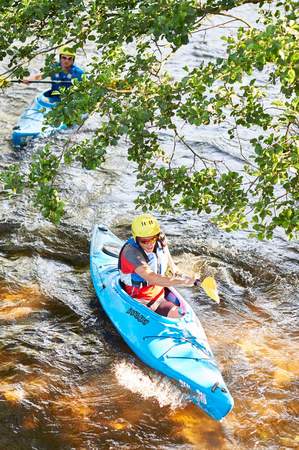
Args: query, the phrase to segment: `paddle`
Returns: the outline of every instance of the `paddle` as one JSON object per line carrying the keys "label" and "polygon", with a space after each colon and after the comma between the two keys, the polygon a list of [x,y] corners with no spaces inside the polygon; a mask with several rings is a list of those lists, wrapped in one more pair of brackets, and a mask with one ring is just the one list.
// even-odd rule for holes
{"label": "paddle", "polygon": [[[49,80],[31,80],[33,81],[28,81],[29,84],[34,83],[45,83],[43,84],[49,83],[47,84],[54,82],[58,84],[61,83],[71,83],[73,82],[68,80],[62,81],[58,81],[60,80],[55,81]],[[9,83],[21,83],[24,81],[20,80],[8,80]],[[0,81],[1,83],[1,79]]]}
{"label": "paddle", "polygon": [[[16,83],[32,84],[37,83],[48,84],[52,83],[59,84],[63,83],[72,84],[72,80],[35,80],[29,81],[26,83],[24,83],[22,79],[18,80],[19,79],[11,79],[5,78],[0,76],[0,89],[9,86],[10,83]],[[104,87],[109,91],[112,91],[121,94],[129,94],[132,92],[132,88],[128,89],[119,89],[115,88],[113,84],[106,86],[101,86]]]}
{"label": "paddle", "polygon": [[[53,83],[58,84],[63,83],[72,84],[72,80],[64,80],[66,81],[58,80],[33,80],[23,84],[39,83],[48,84]],[[23,80],[17,80],[15,79],[11,80],[0,76],[0,89],[9,86],[10,83],[23,83]],[[132,88],[128,89],[117,89],[112,85],[108,85],[110,86],[102,86],[104,87],[109,91],[111,91],[120,94],[129,94],[132,92]]]}
{"label": "paddle", "polygon": [[[46,80],[31,80],[33,81],[28,81],[29,84],[34,83],[42,83],[46,84],[53,83],[57,84],[62,83],[70,83],[72,82],[68,80],[62,81],[56,80],[58,81]],[[19,83],[23,83],[23,80],[7,80],[3,79],[3,81],[0,77],[0,85],[1,87],[1,83]]]}
{"label": "paddle", "polygon": [[206,294],[213,300],[217,303],[219,304],[220,303],[220,299],[218,294],[217,285],[215,279],[211,276],[207,276],[201,283],[199,279],[195,279],[194,285],[202,287]]}
{"label": "paddle", "polygon": [[[0,76],[0,88],[3,87],[7,86],[11,83],[23,83],[23,80],[19,79],[20,80],[14,79],[7,79]],[[28,84],[36,83],[49,84],[53,83],[53,81],[51,80],[31,80],[33,81],[28,81]],[[55,81],[55,84],[66,83],[72,84],[72,81],[67,80],[63,81],[57,80],[59,81]]]}

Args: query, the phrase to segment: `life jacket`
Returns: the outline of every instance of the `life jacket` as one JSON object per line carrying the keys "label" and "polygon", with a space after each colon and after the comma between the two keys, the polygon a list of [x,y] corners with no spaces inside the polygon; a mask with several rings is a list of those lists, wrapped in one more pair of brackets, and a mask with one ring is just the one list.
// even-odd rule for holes
{"label": "life jacket", "polygon": [[[51,76],[52,83],[51,90],[54,91],[59,91],[60,88],[63,87],[69,88],[71,85],[70,80],[75,79],[81,80],[83,73],[84,75],[84,70],[73,64],[69,71],[68,72],[64,72],[61,67],[62,66],[58,63],[54,65],[54,69],[57,69],[57,72],[53,73]],[[55,81],[59,81],[59,83],[55,83]]]}
{"label": "life jacket", "polygon": [[154,252],[150,253],[146,253],[138,243],[131,236],[125,243],[120,252],[119,257],[119,262],[118,266],[120,273],[120,279],[123,284],[127,286],[133,286],[137,288],[141,288],[149,285],[149,283],[139,275],[135,273],[123,273],[121,266],[121,256],[124,249],[128,244],[135,248],[139,250],[143,255],[147,263],[153,272],[157,274],[164,275],[167,269],[168,262],[168,258],[161,241],[157,240]]}

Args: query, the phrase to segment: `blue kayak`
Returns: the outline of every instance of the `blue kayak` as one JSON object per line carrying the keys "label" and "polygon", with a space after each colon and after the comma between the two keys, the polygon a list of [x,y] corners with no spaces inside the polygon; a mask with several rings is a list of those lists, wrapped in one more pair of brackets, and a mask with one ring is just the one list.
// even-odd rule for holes
{"label": "blue kayak", "polygon": [[44,121],[46,115],[54,108],[57,103],[52,100],[47,94],[50,91],[46,91],[37,96],[30,107],[24,110],[12,132],[12,142],[15,147],[20,147],[25,145],[30,140],[37,137],[46,137],[58,131],[66,128],[66,125],[62,124],[58,127],[45,126]]}
{"label": "blue kayak", "polygon": [[107,314],[119,333],[135,354],[147,365],[180,383],[188,393],[190,400],[203,410],[214,419],[219,420],[223,419],[233,408],[233,399],[229,392],[210,348],[204,331],[192,308],[174,288],[170,289],[179,301],[184,315],[178,319],[164,317],[152,311],[129,296],[121,287],[118,268],[118,254],[123,242],[104,226],[98,225],[94,228],[91,242],[90,255],[91,276],[98,299]]}

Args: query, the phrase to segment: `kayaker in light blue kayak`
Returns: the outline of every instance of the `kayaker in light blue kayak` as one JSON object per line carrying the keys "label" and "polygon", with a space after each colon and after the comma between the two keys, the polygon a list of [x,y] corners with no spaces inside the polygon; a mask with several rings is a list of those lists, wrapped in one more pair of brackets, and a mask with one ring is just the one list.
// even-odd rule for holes
{"label": "kayaker in light blue kayak", "polygon": [[[178,276],[176,268],[169,251],[165,236],[161,231],[160,226],[156,218],[149,214],[143,214],[136,217],[132,223],[132,237],[128,239],[122,248],[119,255],[119,260],[120,280],[125,291],[132,297],[138,300],[160,315],[175,318],[180,317],[181,313],[180,308],[171,301],[175,300],[175,296],[169,292],[165,288],[173,286],[194,286],[196,279],[188,276]],[[166,276],[165,274],[168,267],[172,270],[173,276]]]}
{"label": "kayaker in light blue kayak", "polygon": [[[52,83],[51,90],[47,91],[46,96],[50,98],[55,102],[60,100],[58,92],[61,88],[68,88],[72,85],[71,80],[76,79],[81,80],[84,73],[84,70],[74,64],[76,54],[72,48],[66,46],[59,48],[59,62],[53,65],[53,72],[51,76]],[[22,80],[26,84],[30,84],[31,81],[37,81],[43,78],[43,73],[36,73],[38,74],[33,74]]]}

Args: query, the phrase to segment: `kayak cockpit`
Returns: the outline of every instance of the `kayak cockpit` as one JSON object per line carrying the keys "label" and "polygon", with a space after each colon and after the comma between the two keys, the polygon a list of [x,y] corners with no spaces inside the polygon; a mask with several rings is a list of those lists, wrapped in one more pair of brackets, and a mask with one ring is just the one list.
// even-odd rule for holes
{"label": "kayak cockpit", "polygon": [[121,248],[122,247],[115,244],[111,243],[109,244],[105,244],[102,249],[103,252],[109,256],[113,257],[118,258]]}

